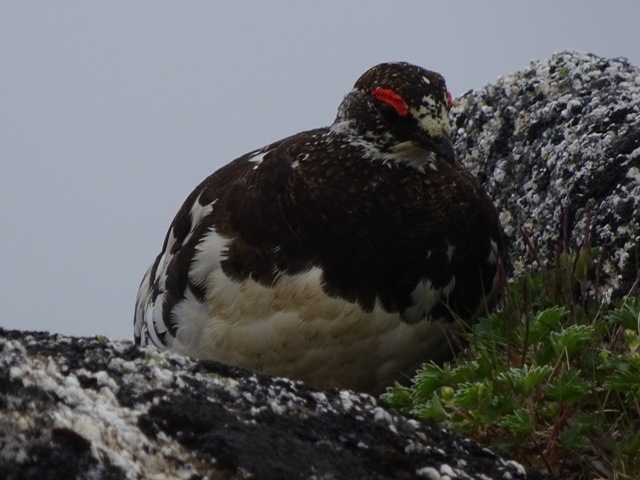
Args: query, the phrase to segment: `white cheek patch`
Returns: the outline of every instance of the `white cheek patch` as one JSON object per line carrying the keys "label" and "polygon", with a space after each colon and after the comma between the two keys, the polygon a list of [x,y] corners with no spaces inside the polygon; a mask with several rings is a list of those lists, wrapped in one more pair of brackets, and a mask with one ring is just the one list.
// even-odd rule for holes
{"label": "white cheek patch", "polygon": [[419,114],[423,115],[431,113],[432,114],[437,111],[437,103],[432,97],[428,96],[424,96],[422,99],[422,103],[420,108],[418,111]]}
{"label": "white cheek patch", "polygon": [[448,111],[445,104],[440,102],[436,102],[432,97],[425,96],[419,109],[412,109],[413,116],[418,119],[422,127],[431,137],[438,138],[444,136],[450,136],[451,132],[451,128],[448,119]]}
{"label": "white cheek patch", "polygon": [[424,130],[433,138],[440,138],[444,136],[449,136],[450,132],[450,127],[447,120],[446,122],[441,118],[431,116],[427,114],[427,116],[420,118],[419,122]]}

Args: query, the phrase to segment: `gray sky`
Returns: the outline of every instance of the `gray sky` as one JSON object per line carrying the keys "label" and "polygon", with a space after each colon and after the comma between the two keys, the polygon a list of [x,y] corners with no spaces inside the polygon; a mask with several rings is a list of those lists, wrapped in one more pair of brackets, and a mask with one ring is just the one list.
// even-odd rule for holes
{"label": "gray sky", "polygon": [[5,1],[0,5],[0,327],[125,338],[131,337],[133,308],[140,279],[159,251],[170,222],[189,192],[210,173],[245,152],[297,132],[330,124],[342,98],[363,71],[382,61],[405,60],[442,73],[455,97],[494,80],[500,75],[525,68],[530,60],[546,58],[558,50],[577,49],[607,57],[624,56],[640,66],[640,2],[635,0],[611,2],[584,0],[542,1],[344,1],[230,2],[198,1]]}

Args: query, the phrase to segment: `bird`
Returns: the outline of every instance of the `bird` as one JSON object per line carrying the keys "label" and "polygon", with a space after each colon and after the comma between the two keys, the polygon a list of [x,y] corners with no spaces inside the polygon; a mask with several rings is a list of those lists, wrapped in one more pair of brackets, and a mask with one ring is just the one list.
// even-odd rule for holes
{"label": "bird", "polygon": [[389,62],[376,65],[362,74],[340,104],[332,125],[298,133],[248,153],[224,165],[200,183],[186,199],[170,225],[161,250],[140,284],[135,308],[133,341],[200,359],[207,359],[265,374],[303,381],[317,388],[336,388],[379,394],[396,382],[407,383],[422,363],[450,359],[455,349],[450,336],[495,304],[499,289],[498,275],[502,252],[500,224],[493,204],[477,179],[456,159],[448,116],[453,100],[442,75],[406,62]]}

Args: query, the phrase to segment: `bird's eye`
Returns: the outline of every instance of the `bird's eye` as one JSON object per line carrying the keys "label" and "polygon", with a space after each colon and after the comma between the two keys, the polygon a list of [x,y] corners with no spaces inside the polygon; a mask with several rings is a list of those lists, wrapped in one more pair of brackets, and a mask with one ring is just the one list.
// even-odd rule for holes
{"label": "bird's eye", "polygon": [[380,109],[383,116],[387,121],[392,121],[398,119],[400,116],[396,108],[391,105],[387,103],[383,103],[380,105]]}
{"label": "bird's eye", "polygon": [[[408,110],[407,106],[400,96],[391,89],[377,87],[372,92],[373,96],[382,102],[382,109],[384,117],[391,119],[387,116],[391,114],[391,118],[398,116],[404,117],[408,114]],[[392,110],[388,110],[390,106]]]}

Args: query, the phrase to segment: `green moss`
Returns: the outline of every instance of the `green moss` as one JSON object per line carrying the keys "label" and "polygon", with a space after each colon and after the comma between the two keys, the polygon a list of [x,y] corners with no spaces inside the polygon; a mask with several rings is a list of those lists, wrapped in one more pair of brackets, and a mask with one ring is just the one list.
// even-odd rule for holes
{"label": "green moss", "polygon": [[559,78],[562,79],[566,78],[569,74],[570,72],[568,68],[564,66],[561,66],[556,69]]}

